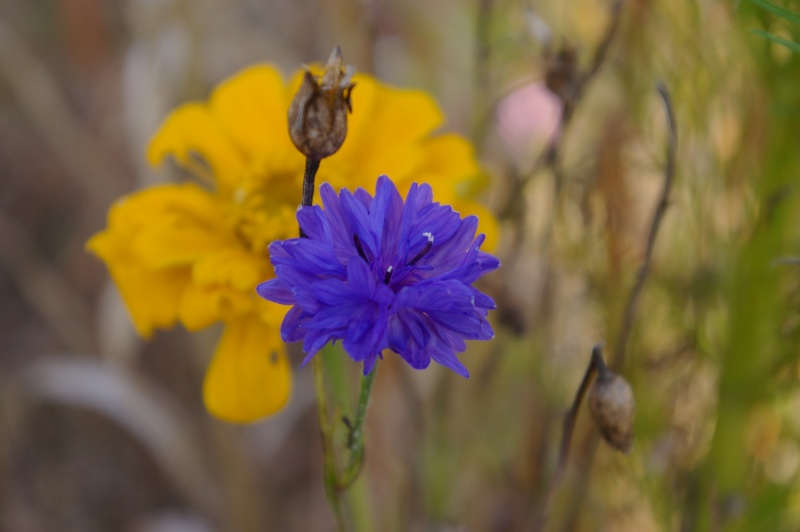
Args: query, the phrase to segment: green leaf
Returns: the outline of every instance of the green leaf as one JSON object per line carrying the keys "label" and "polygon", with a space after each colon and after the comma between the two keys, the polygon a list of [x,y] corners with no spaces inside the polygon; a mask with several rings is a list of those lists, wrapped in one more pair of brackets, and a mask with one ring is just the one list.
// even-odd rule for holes
{"label": "green leaf", "polygon": [[755,34],[765,38],[769,40],[787,47],[796,52],[800,53],[800,44],[788,40],[769,33],[765,31],[761,30],[750,30]]}
{"label": "green leaf", "polygon": [[769,11],[778,16],[796,24],[800,24],[800,14],[791,11],[765,0],[752,0],[753,3]]}

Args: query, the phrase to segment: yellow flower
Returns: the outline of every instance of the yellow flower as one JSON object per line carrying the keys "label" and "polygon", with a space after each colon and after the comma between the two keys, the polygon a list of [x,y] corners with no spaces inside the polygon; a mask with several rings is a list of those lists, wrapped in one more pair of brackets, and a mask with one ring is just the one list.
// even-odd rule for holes
{"label": "yellow flower", "polygon": [[[173,327],[178,321],[191,332],[221,321],[225,328],[204,382],[204,400],[211,414],[231,422],[248,422],[275,413],[285,405],[291,390],[291,371],[278,330],[286,308],[256,297],[255,285],[273,276],[266,247],[273,240],[294,237],[298,232],[295,213],[301,198],[304,158],[293,146],[287,130],[287,109],[303,75],[298,71],[287,85],[278,71],[270,66],[254,66],[239,73],[216,87],[207,103],[188,103],[176,109],[165,121],[150,143],[148,158],[154,166],[170,155],[196,178],[197,182],[155,186],[123,197],[109,211],[107,228],[90,239],[86,247],[105,261],[141,336],[150,337],[155,329]],[[452,205],[464,214],[478,214],[490,247],[497,236],[496,220],[484,208],[464,196],[473,190],[481,175],[469,142],[455,134],[433,134],[444,118],[432,98],[423,92],[389,87],[366,75],[356,75],[347,138],[339,151],[323,161],[316,179],[340,187],[372,189],[378,175],[389,174],[403,193],[414,181],[431,183],[438,201]]]}

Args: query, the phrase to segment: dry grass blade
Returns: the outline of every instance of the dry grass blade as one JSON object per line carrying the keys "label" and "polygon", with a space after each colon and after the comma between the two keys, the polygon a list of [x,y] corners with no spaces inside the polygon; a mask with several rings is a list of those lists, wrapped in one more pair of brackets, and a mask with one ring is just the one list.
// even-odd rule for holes
{"label": "dry grass blade", "polygon": [[89,359],[72,358],[45,358],[28,366],[21,373],[20,384],[24,390],[39,399],[53,401],[68,406],[91,409],[105,416],[122,427],[149,451],[166,475],[197,509],[212,517],[216,515],[218,499],[212,478],[206,468],[202,452],[195,442],[197,438],[176,405],[157,390],[119,367]]}

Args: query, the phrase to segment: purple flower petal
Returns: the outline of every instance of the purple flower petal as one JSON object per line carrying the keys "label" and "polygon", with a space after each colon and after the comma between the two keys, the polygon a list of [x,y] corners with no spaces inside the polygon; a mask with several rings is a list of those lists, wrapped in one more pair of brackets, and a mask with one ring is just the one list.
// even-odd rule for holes
{"label": "purple flower petal", "polygon": [[280,304],[291,305],[295,303],[295,299],[291,290],[278,278],[275,278],[259,284],[256,288],[257,293],[263,298]]}

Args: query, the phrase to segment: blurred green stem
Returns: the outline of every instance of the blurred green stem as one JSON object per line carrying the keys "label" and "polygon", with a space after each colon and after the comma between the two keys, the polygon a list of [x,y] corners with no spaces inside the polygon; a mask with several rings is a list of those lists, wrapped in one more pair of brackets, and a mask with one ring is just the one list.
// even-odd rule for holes
{"label": "blurred green stem", "polygon": [[[343,491],[338,488],[339,484],[333,438],[333,428],[330,422],[328,400],[322,358],[319,354],[312,359],[312,367],[314,375],[318,419],[323,450],[323,474],[326,496],[333,512],[338,530],[343,531],[347,530],[345,525],[342,495]],[[301,205],[310,207],[313,203],[315,177],[320,164],[319,159],[306,158]],[[300,227],[300,238],[306,238],[305,234]]]}
{"label": "blurred green stem", "polygon": [[[347,416],[342,418],[347,428],[347,450],[349,455],[346,467],[340,472],[338,467],[334,438],[334,428],[330,417],[329,396],[325,381],[325,365],[330,369],[331,362],[324,364],[321,356],[315,356],[312,362],[317,400],[317,408],[324,455],[323,472],[326,495],[335,517],[339,530],[347,530],[344,514],[345,494],[349,493],[348,500],[352,521],[358,524],[357,529],[369,530],[369,517],[366,499],[368,491],[362,488],[350,490],[360,475],[364,457],[364,424],[371,391],[377,370],[377,364],[368,375],[362,375],[358,402],[356,406],[354,419],[352,423]],[[344,374],[334,369],[327,372],[336,382],[332,384],[334,411],[338,410],[338,405],[348,401],[345,397],[347,388],[343,380]],[[340,353],[330,353],[336,356]]]}
{"label": "blurred green stem", "polygon": [[347,490],[353,483],[359,475],[363,461],[364,453],[364,434],[363,427],[372,386],[377,372],[377,363],[368,375],[362,375],[359,399],[356,409],[354,423],[346,422],[349,430],[348,437],[348,447],[350,451],[350,461],[347,467],[343,472],[339,479],[337,487],[340,490]]}
{"label": "blurred green stem", "polygon": [[[344,495],[357,479],[360,473],[364,455],[364,440],[363,427],[372,386],[377,370],[377,362],[369,374],[362,376],[360,392],[353,423],[346,417],[342,418],[348,429],[347,444],[349,455],[346,468],[340,474],[338,470],[334,440],[334,426],[331,422],[328,397],[323,366],[322,352],[312,359],[317,405],[317,411],[323,450],[323,476],[326,494],[337,524],[337,529],[341,531],[347,530],[343,509]],[[320,160],[306,157],[301,206],[311,206],[313,202],[315,176],[320,165]],[[345,402],[346,388],[342,371],[328,371],[336,381],[334,388],[334,403],[341,404]],[[355,495],[360,499],[351,501],[352,517],[362,522],[366,519],[360,519],[366,515],[366,505],[363,500],[367,490],[359,489]],[[300,227],[300,238],[306,238],[305,234]]]}
{"label": "blurred green stem", "polygon": [[342,507],[342,492],[337,489],[337,475],[331,427],[329,420],[327,396],[321,357],[316,355],[312,360],[317,404],[317,412],[323,451],[323,476],[326,495],[336,520],[338,530],[342,531],[346,530]]}
{"label": "blurred green stem", "polygon": [[[339,419],[341,412],[354,412],[354,416],[341,416],[342,424],[345,429],[343,451],[346,451],[347,460],[345,469],[337,478],[336,489],[343,494],[346,492],[345,504],[348,523],[353,530],[362,531],[374,530],[369,502],[369,492],[359,473],[364,453],[363,427],[372,381],[375,375],[375,368],[368,378],[362,375],[358,401],[354,411],[351,407],[355,397],[352,388],[352,381],[350,377],[348,359],[340,348],[330,345],[323,348],[323,364],[331,407],[332,419]],[[361,447],[357,454],[351,447]],[[364,389],[369,379],[370,389]],[[356,419],[352,424],[350,419]]]}
{"label": "blurred green stem", "polygon": [[490,118],[489,92],[490,82],[488,68],[491,49],[489,40],[494,4],[493,0],[479,0],[476,21],[475,92],[472,132],[472,138],[476,147],[481,151],[484,146]]}

